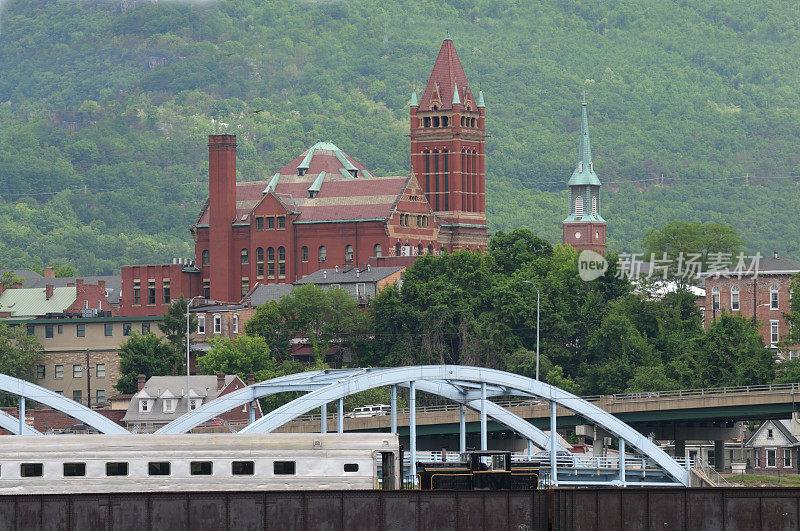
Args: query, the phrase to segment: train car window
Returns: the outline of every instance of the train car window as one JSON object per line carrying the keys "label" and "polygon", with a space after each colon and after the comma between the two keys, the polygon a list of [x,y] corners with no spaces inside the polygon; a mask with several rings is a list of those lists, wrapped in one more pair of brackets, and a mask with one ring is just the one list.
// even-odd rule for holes
{"label": "train car window", "polygon": [[232,461],[232,475],[254,475],[254,461]]}
{"label": "train car window", "polygon": [[128,476],[128,462],[106,462],[106,476]]}
{"label": "train car window", "polygon": [[63,463],[63,476],[67,477],[86,476],[86,463]]}
{"label": "train car window", "polygon": [[20,463],[20,477],[43,477],[43,463]]}
{"label": "train car window", "polygon": [[358,472],[360,466],[356,463],[345,463],[344,466],[344,472]]}
{"label": "train car window", "polygon": [[275,475],[294,475],[296,472],[296,465],[295,461],[275,461],[273,470]]}
{"label": "train car window", "polygon": [[166,476],[170,475],[170,462],[148,462],[148,475],[153,476]]}
{"label": "train car window", "polygon": [[199,462],[190,462],[190,475],[212,475],[213,471],[213,463],[209,461],[203,461]]}

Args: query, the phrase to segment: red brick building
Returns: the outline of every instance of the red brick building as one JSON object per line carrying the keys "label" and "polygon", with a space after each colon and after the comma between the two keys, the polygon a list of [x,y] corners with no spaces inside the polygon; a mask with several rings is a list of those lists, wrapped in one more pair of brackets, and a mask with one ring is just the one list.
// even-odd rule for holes
{"label": "red brick building", "polygon": [[582,113],[577,166],[568,182],[569,194],[569,214],[562,224],[563,234],[563,243],[579,250],[587,249],[592,250],[601,254],[605,254],[606,244],[606,223],[600,214],[600,191],[601,183],[594,170],[591,151],[585,99],[582,104]]}
{"label": "red brick building", "polygon": [[712,274],[706,274],[705,285],[706,295],[704,317],[707,326],[723,312],[739,313],[748,318],[754,317],[758,320],[763,341],[775,349],[778,356],[785,359],[793,359],[798,357],[798,347],[789,348],[784,352],[779,351],[777,345],[789,329],[789,323],[783,314],[789,312],[790,296],[789,289],[793,275],[800,273],[800,261],[779,257],[776,251],[772,257],[760,259],[757,264],[747,264],[738,271],[734,269]]}
{"label": "red brick building", "polygon": [[411,103],[411,147],[412,171],[409,175],[380,177],[330,142],[318,142],[264,181],[236,183],[236,137],[232,135],[209,136],[209,198],[191,229],[195,239],[195,263],[122,267],[122,315],[158,315],[164,312],[171,299],[199,295],[216,301],[237,302],[258,285],[293,282],[322,268],[365,264],[406,265],[417,255],[462,249],[485,249],[488,242],[485,213],[484,105],[482,92],[475,99],[449,36],[443,43],[421,101],[413,93]]}

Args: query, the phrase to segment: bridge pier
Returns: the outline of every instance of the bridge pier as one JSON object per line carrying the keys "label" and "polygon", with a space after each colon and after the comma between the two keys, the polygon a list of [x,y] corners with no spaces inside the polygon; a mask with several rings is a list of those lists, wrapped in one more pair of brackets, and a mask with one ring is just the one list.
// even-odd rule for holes
{"label": "bridge pier", "polygon": [[409,385],[409,441],[411,465],[411,471],[412,479],[416,474],[416,423],[416,385],[415,381],[411,381]]}
{"label": "bridge pier", "polygon": [[320,408],[321,420],[320,433],[324,434],[327,433],[327,404],[323,404]]}
{"label": "bridge pier", "polygon": [[460,452],[462,453],[466,452],[466,415],[465,406],[462,404],[460,404],[459,409],[460,414],[459,425],[459,444]]}
{"label": "bridge pier", "polygon": [[338,402],[337,425],[337,433],[343,433],[344,421],[344,414],[343,410],[344,404],[344,398],[339,398]]}
{"label": "bridge pier", "polygon": [[725,450],[725,440],[715,440],[714,443],[715,470],[721,472],[725,470],[726,461]]}
{"label": "bridge pier", "polygon": [[674,439],[674,456],[682,458],[686,456],[686,451],[685,446],[686,442],[685,439]]}
{"label": "bridge pier", "polygon": [[390,388],[390,427],[391,433],[397,433],[397,386],[393,384]]}

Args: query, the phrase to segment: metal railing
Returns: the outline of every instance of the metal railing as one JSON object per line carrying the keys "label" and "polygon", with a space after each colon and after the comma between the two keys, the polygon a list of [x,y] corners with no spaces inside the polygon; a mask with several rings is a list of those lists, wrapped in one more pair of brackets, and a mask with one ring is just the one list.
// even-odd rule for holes
{"label": "metal railing", "polygon": [[[778,392],[800,392],[800,383],[786,383],[784,384],[775,384],[744,386],[733,386],[674,390],[625,393],[620,393],[608,395],[590,395],[579,397],[589,402],[596,402],[605,398],[615,402],[655,401],[667,398],[690,398],[733,395],[741,395],[751,393]],[[535,398],[509,398],[501,399],[493,398],[492,402],[502,407],[544,406],[547,402],[545,399]],[[459,409],[459,404],[452,402],[428,406],[420,406],[416,408],[417,413],[451,412]],[[299,416],[296,420],[321,420],[321,415],[318,413]],[[409,414],[409,408],[398,408],[398,414]],[[336,421],[336,413],[328,415],[329,421]],[[373,415],[375,416],[389,416],[388,415]]]}
{"label": "metal railing", "polygon": [[[619,458],[615,456],[596,457],[571,454],[571,455],[557,455],[557,466],[562,467],[586,469],[619,469]],[[626,455],[625,464],[625,470],[655,470],[659,468],[646,458],[630,455]],[[530,456],[525,452],[512,452],[512,462],[526,462],[532,460],[539,461],[542,466],[549,468],[550,464],[549,456]],[[424,462],[443,462],[443,453],[439,451],[416,451],[416,460]],[[683,467],[687,469],[696,468],[698,464],[695,460],[676,456],[675,460]],[[445,462],[459,462],[459,452],[453,451],[444,453]],[[404,466],[410,466],[410,454],[406,452],[404,456]]]}
{"label": "metal railing", "polygon": [[713,467],[705,460],[699,457],[696,460],[696,465],[694,468],[698,470],[704,474],[708,480],[718,487],[732,487],[732,485]]}

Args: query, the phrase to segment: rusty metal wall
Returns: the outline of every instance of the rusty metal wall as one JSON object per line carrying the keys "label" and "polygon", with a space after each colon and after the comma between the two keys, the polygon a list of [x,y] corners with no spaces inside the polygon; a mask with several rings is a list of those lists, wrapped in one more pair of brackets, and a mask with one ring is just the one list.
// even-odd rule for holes
{"label": "rusty metal wall", "polygon": [[0,530],[96,530],[167,531],[270,530],[367,530],[430,531],[455,529],[592,531],[677,529],[692,530],[796,530],[800,528],[800,489],[693,489],[649,488],[606,489],[556,489],[548,491],[397,491],[239,492],[201,493],[85,494],[0,497]]}
{"label": "rusty metal wall", "polygon": [[663,529],[693,531],[738,531],[795,531],[800,529],[800,489],[716,488],[655,488],[641,489],[629,488],[625,489],[560,489],[551,491],[551,512],[550,517],[553,530],[564,531],[659,530]]}
{"label": "rusty metal wall", "polygon": [[366,530],[428,531],[454,529],[517,530],[547,530],[547,493],[542,491],[477,492],[384,491],[305,491],[301,492],[275,492],[100,494],[21,496],[0,496],[0,530],[81,530],[179,531],[266,530],[296,531],[315,530],[351,531]]}

